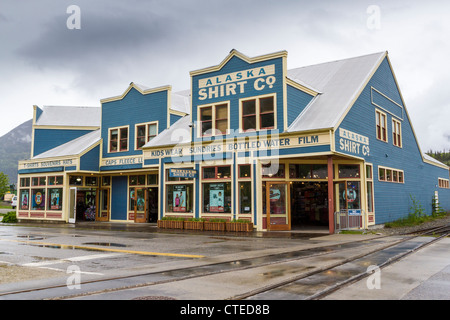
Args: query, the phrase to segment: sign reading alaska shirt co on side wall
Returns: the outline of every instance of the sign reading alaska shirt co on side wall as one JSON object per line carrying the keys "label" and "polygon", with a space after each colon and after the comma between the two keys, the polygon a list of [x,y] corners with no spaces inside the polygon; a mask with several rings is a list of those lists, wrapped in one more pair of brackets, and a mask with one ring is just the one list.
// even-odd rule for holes
{"label": "sign reading alaska shirt co on side wall", "polygon": [[245,93],[247,86],[252,86],[253,90],[260,91],[267,87],[272,88],[276,81],[275,74],[275,64],[249,69],[236,72],[224,74],[212,77],[200,79],[198,83],[199,84],[198,99],[203,100],[216,98]]}

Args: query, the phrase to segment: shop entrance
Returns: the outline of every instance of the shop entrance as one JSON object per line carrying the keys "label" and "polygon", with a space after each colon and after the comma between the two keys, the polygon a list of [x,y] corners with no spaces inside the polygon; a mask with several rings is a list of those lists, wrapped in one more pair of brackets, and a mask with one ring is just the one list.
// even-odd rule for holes
{"label": "shop entrance", "polygon": [[329,222],[328,213],[328,182],[293,182],[290,184],[291,188],[291,224],[293,229],[306,226],[324,226],[328,227]]}
{"label": "shop entrance", "polygon": [[98,201],[97,196],[97,189],[83,189],[77,188],[75,196],[76,201],[75,214],[77,221],[95,221],[96,217],[96,209]]}
{"label": "shop entrance", "polygon": [[274,182],[270,181],[266,182],[265,194],[266,208],[270,208],[267,211],[267,229],[272,231],[277,230],[290,230],[290,210],[289,201],[288,182]]}
{"label": "shop entrance", "polygon": [[151,187],[149,188],[131,188],[130,195],[130,209],[134,211],[134,221],[137,223],[157,222],[158,202],[158,187]]}

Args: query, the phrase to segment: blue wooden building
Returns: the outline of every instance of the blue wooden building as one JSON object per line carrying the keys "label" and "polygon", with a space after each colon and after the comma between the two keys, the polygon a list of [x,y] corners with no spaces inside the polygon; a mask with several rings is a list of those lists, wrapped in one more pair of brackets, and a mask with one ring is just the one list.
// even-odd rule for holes
{"label": "blue wooden building", "polygon": [[322,225],[334,233],[337,212],[356,215],[363,228],[392,221],[408,215],[413,204],[420,204],[428,215],[436,203],[446,210],[450,209],[449,167],[422,153],[391,65],[386,52],[287,70],[287,52],[283,51],[251,58],[233,49],[220,64],[191,72],[191,90],[173,92],[170,86],[150,88],[131,83],[122,95],[101,100],[101,107],[35,107],[31,159],[19,162],[19,195],[18,218],[73,222],[81,219],[86,220],[132,222],[153,222],[166,216],[204,218],[243,219],[252,221],[257,230],[288,230],[308,225]]}

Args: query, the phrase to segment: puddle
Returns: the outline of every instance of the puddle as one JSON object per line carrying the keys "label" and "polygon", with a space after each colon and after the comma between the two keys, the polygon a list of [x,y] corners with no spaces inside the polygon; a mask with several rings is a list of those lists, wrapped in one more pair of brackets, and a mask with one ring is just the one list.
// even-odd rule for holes
{"label": "puddle", "polygon": [[17,235],[18,238],[29,240],[42,240],[46,239],[45,237],[32,235]]}
{"label": "puddle", "polygon": [[100,246],[117,247],[128,247],[128,245],[116,243],[104,242],[90,242],[86,243],[83,243],[83,245],[95,245]]}

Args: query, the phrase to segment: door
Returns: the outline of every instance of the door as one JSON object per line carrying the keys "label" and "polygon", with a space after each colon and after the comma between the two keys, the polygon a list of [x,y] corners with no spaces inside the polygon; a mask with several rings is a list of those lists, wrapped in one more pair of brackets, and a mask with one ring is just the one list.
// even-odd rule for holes
{"label": "door", "polygon": [[96,221],[109,221],[110,211],[110,207],[109,202],[110,204],[110,199],[109,194],[110,196],[110,190],[108,189],[100,189],[99,192],[99,203],[96,217]]}
{"label": "door", "polygon": [[147,194],[146,189],[140,188],[135,188],[134,197],[134,221],[137,223],[143,223],[147,222],[147,219],[148,213],[146,204],[148,199],[147,198]]}
{"label": "door", "polygon": [[70,188],[69,191],[69,209],[68,207],[69,213],[69,223],[75,223],[76,219],[76,197],[77,191],[76,187],[74,188]]}
{"label": "door", "polygon": [[147,211],[148,222],[157,222],[158,218],[158,188],[156,187],[151,187],[147,189],[146,212]]}
{"label": "door", "polygon": [[290,230],[291,226],[290,223],[290,204],[288,188],[288,183],[284,182],[276,182],[266,181],[266,208],[270,208],[267,211],[267,230]]}
{"label": "door", "polygon": [[336,210],[334,211],[339,211],[345,209],[360,209],[360,181],[344,181],[342,182],[335,183],[335,189],[337,193],[336,198]]}

